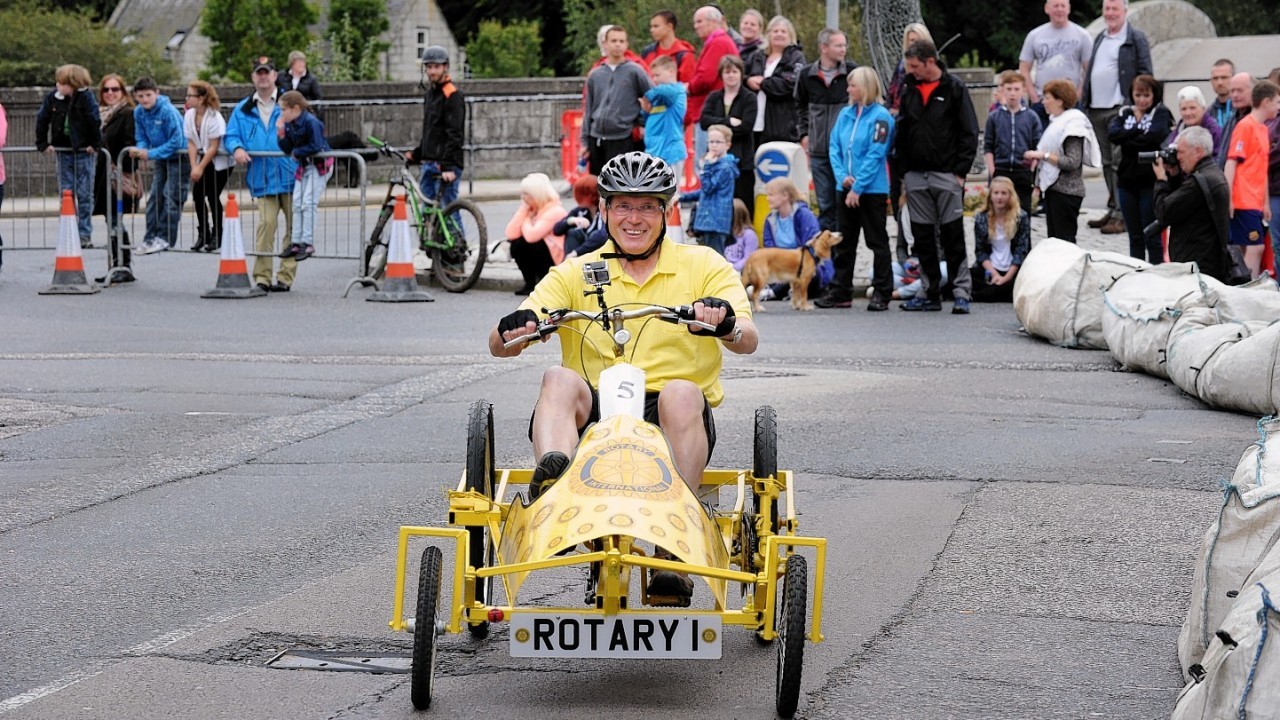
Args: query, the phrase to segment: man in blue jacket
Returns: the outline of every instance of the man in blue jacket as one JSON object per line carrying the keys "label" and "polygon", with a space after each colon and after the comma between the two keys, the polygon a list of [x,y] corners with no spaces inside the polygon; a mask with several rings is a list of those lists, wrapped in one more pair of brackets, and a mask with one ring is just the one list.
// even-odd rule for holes
{"label": "man in blue jacket", "polygon": [[249,153],[280,152],[277,125],[281,112],[278,105],[277,72],[269,57],[261,56],[255,62],[252,79],[255,92],[235,106],[228,121],[225,145],[238,165],[247,167],[245,183],[251,194],[258,202],[259,214],[255,243],[256,255],[253,270],[253,280],[261,289],[272,292],[288,292],[295,278],[297,263],[292,257],[282,259],[273,281],[273,258],[276,254],[276,233],[279,213],[283,213],[285,220],[285,237],[292,237],[292,196],[297,165],[291,157],[254,157]]}
{"label": "man in blue jacket", "polygon": [[146,220],[145,237],[140,248],[133,250],[138,255],[170,250],[176,245],[182,212],[189,190],[190,171],[182,116],[167,97],[159,94],[156,83],[149,77],[141,77],[134,84],[134,97],[138,104],[134,109],[136,147],[131,153],[134,157],[150,161],[153,176],[150,199],[146,206]]}

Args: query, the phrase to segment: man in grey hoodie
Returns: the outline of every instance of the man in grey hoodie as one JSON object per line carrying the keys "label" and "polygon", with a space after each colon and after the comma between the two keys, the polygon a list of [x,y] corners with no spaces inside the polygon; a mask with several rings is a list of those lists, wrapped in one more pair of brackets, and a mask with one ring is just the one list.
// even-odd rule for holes
{"label": "man in grey hoodie", "polygon": [[642,126],[644,116],[639,101],[652,86],[649,76],[639,64],[626,58],[628,43],[626,29],[615,26],[608,29],[605,36],[605,61],[588,74],[584,96],[584,113],[581,133],[583,157],[588,158],[590,173],[598,174],[606,162],[616,156],[632,151],[643,150],[638,131]]}

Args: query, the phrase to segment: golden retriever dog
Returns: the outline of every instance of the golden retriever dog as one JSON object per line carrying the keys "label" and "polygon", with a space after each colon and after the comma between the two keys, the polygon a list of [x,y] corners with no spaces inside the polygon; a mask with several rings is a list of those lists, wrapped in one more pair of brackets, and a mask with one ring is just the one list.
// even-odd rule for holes
{"label": "golden retriever dog", "polygon": [[818,264],[830,258],[833,246],[843,241],[840,232],[822,231],[802,247],[793,249],[771,248],[761,248],[752,253],[743,267],[741,279],[745,287],[750,287],[753,312],[762,312],[764,308],[760,301],[760,294],[770,282],[789,282],[792,309],[809,312],[814,306],[808,302],[808,290]]}

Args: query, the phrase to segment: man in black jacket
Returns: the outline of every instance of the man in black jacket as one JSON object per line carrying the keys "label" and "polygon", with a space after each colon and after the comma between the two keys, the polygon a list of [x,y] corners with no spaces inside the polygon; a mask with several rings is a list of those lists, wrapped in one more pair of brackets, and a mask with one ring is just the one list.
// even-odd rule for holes
{"label": "man in black jacket", "polygon": [[1102,6],[1105,27],[1094,40],[1092,53],[1081,94],[1081,103],[1093,126],[1099,146],[1108,193],[1108,214],[1088,222],[1090,227],[1100,228],[1103,233],[1114,234],[1125,232],[1124,222],[1118,209],[1115,187],[1115,178],[1119,150],[1108,140],[1108,128],[1123,106],[1132,105],[1132,84],[1135,76],[1153,73],[1150,45],[1146,35],[1127,22],[1128,0],[1104,0]]}
{"label": "man in black jacket", "polygon": [[942,286],[938,242],[934,225],[940,226],[941,243],[953,289],[953,314],[969,314],[971,284],[963,225],[963,187],[977,151],[978,127],[975,112],[965,84],[939,64],[937,49],[931,41],[921,40],[911,44],[904,54],[905,86],[896,128],[895,155],[903,180],[915,243],[915,252],[928,285],[927,295],[918,295],[900,306],[907,311],[940,311]]}
{"label": "man in black jacket", "polygon": [[1196,262],[1201,272],[1224,282],[1229,282],[1230,261],[1228,254],[1228,244],[1230,208],[1230,188],[1223,172],[1213,160],[1213,137],[1202,127],[1188,127],[1179,132],[1176,149],[1181,173],[1170,178],[1162,162],[1158,160],[1154,166],[1157,181],[1154,190],[1155,214],[1160,225],[1169,226],[1168,250],[1172,262]]}
{"label": "man in black jacket", "polygon": [[824,230],[838,231],[838,214],[836,204],[836,184],[829,158],[829,136],[839,113],[848,103],[847,75],[857,64],[846,62],[847,40],[845,34],[836,29],[826,27],[818,34],[819,56],[817,61],[804,67],[798,75],[794,92],[801,145],[809,155],[810,166],[819,208],[819,225]]}
{"label": "man in black jacket", "polygon": [[457,199],[464,162],[463,145],[466,110],[464,96],[449,77],[449,59],[447,50],[443,46],[433,45],[424,49],[421,59],[428,84],[424,98],[423,138],[418,147],[406,154],[409,160],[422,162],[420,185],[424,194],[445,206]]}

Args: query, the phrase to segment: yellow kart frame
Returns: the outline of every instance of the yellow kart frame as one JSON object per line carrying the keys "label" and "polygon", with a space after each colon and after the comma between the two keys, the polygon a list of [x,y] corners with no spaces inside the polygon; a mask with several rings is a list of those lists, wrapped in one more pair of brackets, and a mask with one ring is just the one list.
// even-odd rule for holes
{"label": "yellow kart frame", "polygon": [[[721,626],[736,625],[754,630],[762,643],[778,642],[777,712],[790,718],[798,704],[804,638],[820,643],[827,540],[799,535],[793,474],[776,470],[776,415],[771,407],[760,407],[756,414],[755,462],[752,470],[707,469],[702,480],[703,489],[731,487],[736,494],[730,511],[713,511],[714,526],[706,529],[723,547],[716,555],[727,560],[723,566],[648,557],[633,535],[618,533],[595,537],[584,552],[572,552],[520,562],[502,562],[500,547],[510,555],[510,543],[503,545],[509,519],[532,508],[569,482],[558,483],[528,506],[507,496],[508,488],[530,483],[532,469],[493,469],[492,405],[480,400],[472,406],[468,423],[468,465],[455,489],[447,491],[450,527],[401,526],[399,533],[391,629],[415,634],[412,701],[419,710],[430,706],[437,634],[462,632],[464,625],[474,637],[486,637],[491,622],[516,619],[521,614],[615,617],[631,614],[716,617]],[[517,597],[520,580],[530,572],[584,564],[590,568],[586,607],[555,607],[492,603],[494,578],[502,579],[508,599]],[[658,570],[673,570],[702,578],[715,590],[716,609],[648,607],[647,573]],[[404,600],[411,538],[453,539],[451,603],[443,608],[440,602],[442,555],[438,546],[428,546],[422,553],[416,612],[406,617]],[[797,548],[813,548],[814,563],[811,629],[804,631],[809,563]],[[730,609],[723,589],[728,582],[741,584],[742,606]],[[638,568],[641,609],[629,608],[633,570]],[[528,640],[527,630],[512,633],[512,643]]]}

